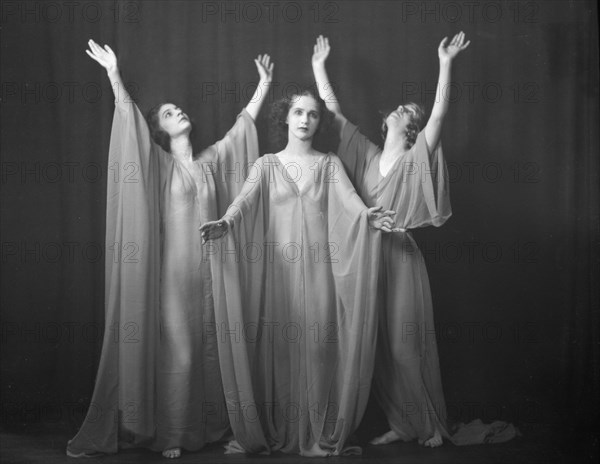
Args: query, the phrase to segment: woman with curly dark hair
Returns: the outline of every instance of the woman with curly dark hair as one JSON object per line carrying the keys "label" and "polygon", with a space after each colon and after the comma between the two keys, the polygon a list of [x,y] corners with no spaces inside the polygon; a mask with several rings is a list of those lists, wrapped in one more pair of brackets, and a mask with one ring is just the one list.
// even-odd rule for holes
{"label": "woman with curly dark hair", "polygon": [[342,113],[326,72],[325,63],[330,51],[329,41],[320,35],[314,47],[312,65],[319,91],[334,114],[339,127],[341,140],[338,152],[350,177],[366,204],[380,204],[396,211],[396,231],[383,237],[378,309],[379,323],[376,362],[374,376],[375,395],[387,417],[391,431],[373,440],[371,444],[384,444],[398,440],[409,441],[417,438],[423,446],[435,447],[442,444],[442,437],[448,437],[446,426],[446,410],[441,380],[434,328],[430,287],[423,258],[408,229],[430,225],[441,226],[451,214],[447,184],[447,176],[440,138],[442,124],[449,105],[444,94],[449,83],[452,62],[469,44],[461,31],[447,44],[446,37],[438,47],[440,69],[435,103],[427,124],[421,107],[414,103],[401,105],[384,116],[382,124],[383,149],[369,141]]}
{"label": "woman with curly dark hair", "polygon": [[288,142],[288,128],[287,119],[289,110],[293,100],[299,96],[310,96],[315,99],[318,105],[321,118],[313,139],[313,147],[318,147],[325,144],[324,140],[329,134],[334,118],[334,114],[328,110],[324,102],[314,87],[306,87],[298,90],[296,94],[290,98],[282,98],[274,102],[271,106],[270,114],[269,139],[272,150],[278,152],[284,149]]}
{"label": "woman with curly dark hair", "polygon": [[204,224],[200,229],[205,240],[225,239],[212,243],[213,289],[217,326],[223,335],[219,340],[219,356],[227,404],[231,406],[230,420],[236,440],[229,445],[229,452],[268,452],[274,450],[310,456],[339,455],[357,450],[346,445],[347,438],[356,429],[366,407],[374,357],[376,273],[379,253],[379,229],[389,232],[393,226],[389,211],[366,207],[355,192],[337,156],[319,152],[313,148],[314,135],[330,117],[321,99],[308,90],[273,105],[272,122],[275,134],[285,130],[286,144],[282,151],[260,157],[249,172],[241,193],[234,201],[221,220]]}
{"label": "woman with curly dark hair", "polygon": [[106,332],[91,405],[79,432],[67,445],[67,454],[72,457],[88,457],[97,453],[115,453],[121,447],[144,447],[159,451],[167,458],[179,458],[182,449],[194,451],[223,438],[230,427],[223,396],[215,336],[210,329],[214,324],[210,266],[198,229],[201,223],[220,217],[240,189],[235,177],[221,174],[244,168],[258,157],[258,143],[254,122],[266,95],[265,87],[271,84],[273,67],[267,54],[254,60],[261,78],[256,93],[223,139],[200,152],[194,150],[190,139],[191,119],[174,103],[164,103],[152,109],[146,122],[124,88],[114,52],[107,46],[101,47],[90,39],[87,54],[106,70],[116,97],[108,165],[122,176],[108,181],[106,240],[107,250],[114,250],[114,256],[106,258]]}

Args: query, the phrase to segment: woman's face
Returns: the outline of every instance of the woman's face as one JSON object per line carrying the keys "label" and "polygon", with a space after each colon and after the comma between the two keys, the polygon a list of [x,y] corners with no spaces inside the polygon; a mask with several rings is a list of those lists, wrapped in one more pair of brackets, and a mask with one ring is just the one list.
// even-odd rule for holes
{"label": "woman's face", "polygon": [[288,134],[296,137],[301,140],[307,140],[313,137],[319,125],[320,119],[320,111],[318,102],[311,95],[305,95],[301,96],[294,96],[286,120],[288,127]]}
{"label": "woman's face", "polygon": [[173,138],[191,131],[191,123],[187,115],[177,106],[171,103],[162,104],[158,114],[160,127]]}
{"label": "woman's face", "polygon": [[408,124],[409,124],[416,115],[416,110],[410,105],[400,105],[398,108],[391,112],[387,117],[385,121],[388,127],[388,131],[404,133]]}

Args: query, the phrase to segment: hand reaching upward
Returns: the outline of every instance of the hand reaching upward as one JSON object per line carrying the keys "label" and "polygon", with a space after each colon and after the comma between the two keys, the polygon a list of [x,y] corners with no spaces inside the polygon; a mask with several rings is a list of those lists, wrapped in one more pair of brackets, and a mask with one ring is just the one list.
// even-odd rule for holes
{"label": "hand reaching upward", "polygon": [[438,55],[441,60],[445,60],[449,61],[453,59],[462,51],[466,49],[469,45],[470,41],[465,42],[465,34],[461,31],[453,37],[449,45],[446,45],[448,38],[446,37],[442,40],[439,46],[438,51]]}
{"label": "hand reaching upward", "polygon": [[261,81],[266,82],[272,82],[274,63],[270,62],[270,57],[267,53],[263,55],[259,55],[254,61],[255,61],[260,78]]}
{"label": "hand reaching upward", "polygon": [[329,53],[331,49],[328,39],[320,35],[317,39],[315,46],[314,44],[312,59],[312,66],[324,66],[325,62],[328,57]]}
{"label": "hand reaching upward", "polygon": [[106,69],[107,73],[112,73],[118,70],[117,62],[117,58],[114,52],[108,45],[104,45],[104,48],[103,48],[93,40],[88,41],[89,50],[86,50],[86,53],[93,59]]}

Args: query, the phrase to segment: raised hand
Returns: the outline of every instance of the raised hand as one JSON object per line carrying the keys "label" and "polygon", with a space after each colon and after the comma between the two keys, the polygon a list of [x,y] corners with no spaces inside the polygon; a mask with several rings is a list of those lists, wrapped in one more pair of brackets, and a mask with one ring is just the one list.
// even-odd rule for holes
{"label": "raised hand", "polygon": [[117,63],[117,58],[113,50],[106,44],[103,48],[93,40],[88,41],[89,50],[86,50],[86,53],[93,59],[106,69],[107,73],[113,73],[118,70]]}
{"label": "raised hand", "polygon": [[441,60],[449,61],[455,58],[459,53],[467,48],[470,44],[470,40],[465,43],[465,34],[461,31],[452,38],[450,44],[446,45],[448,39],[445,37],[441,42],[438,49],[438,55]]}
{"label": "raised hand", "polygon": [[260,55],[253,61],[255,61],[260,78],[261,81],[266,82],[272,82],[274,63],[270,63],[270,56],[267,54],[264,55]]}
{"label": "raised hand", "polygon": [[268,93],[266,90],[272,83],[274,64],[270,61],[270,57],[267,53],[263,55],[260,55],[254,60],[259,74],[260,80],[252,97],[246,106],[246,110],[253,120],[257,120],[256,119]]}
{"label": "raised hand", "polygon": [[328,56],[331,49],[328,39],[320,35],[317,39],[316,43],[313,48],[312,63],[313,66],[324,66],[326,60]]}
{"label": "raised hand", "polygon": [[369,208],[367,213],[368,217],[369,223],[372,227],[381,230],[385,232],[391,232],[394,227],[394,222],[392,217],[395,213],[394,211],[388,210],[383,211],[383,209],[380,205],[379,207],[375,207]]}
{"label": "raised hand", "polygon": [[229,229],[229,223],[225,220],[222,219],[217,221],[211,221],[204,224],[199,228],[201,235],[203,243],[212,240],[220,239],[227,234]]}

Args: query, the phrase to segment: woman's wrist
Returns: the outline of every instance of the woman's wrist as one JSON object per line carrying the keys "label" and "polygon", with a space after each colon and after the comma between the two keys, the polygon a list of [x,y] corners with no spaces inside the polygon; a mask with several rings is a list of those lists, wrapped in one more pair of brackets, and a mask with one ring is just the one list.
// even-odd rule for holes
{"label": "woman's wrist", "polygon": [[315,63],[312,63],[313,72],[314,71],[325,71],[326,68],[325,63],[326,62],[319,62]]}
{"label": "woman's wrist", "polygon": [[451,66],[453,58],[449,57],[442,57],[439,59],[440,67],[444,67],[447,66],[447,67]]}
{"label": "woman's wrist", "polygon": [[107,74],[109,78],[111,80],[120,78],[120,74],[117,66],[113,67],[115,68],[107,69]]}

